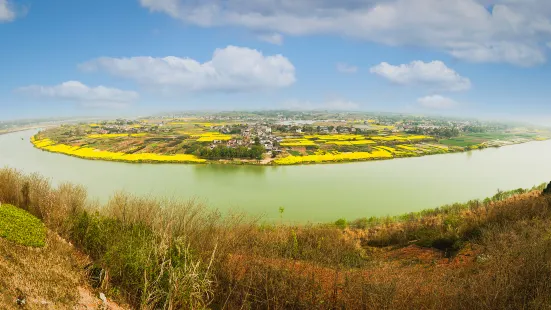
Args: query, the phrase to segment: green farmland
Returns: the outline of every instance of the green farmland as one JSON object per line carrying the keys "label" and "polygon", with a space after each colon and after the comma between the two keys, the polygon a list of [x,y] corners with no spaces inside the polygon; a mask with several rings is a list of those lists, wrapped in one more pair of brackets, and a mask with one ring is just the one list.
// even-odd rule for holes
{"label": "green farmland", "polygon": [[485,142],[497,140],[505,140],[507,141],[515,139],[528,139],[532,140],[542,135],[534,132],[517,132],[513,133],[493,132],[488,133],[472,133],[453,138],[447,139],[439,140],[439,143],[449,146],[469,147],[480,144]]}

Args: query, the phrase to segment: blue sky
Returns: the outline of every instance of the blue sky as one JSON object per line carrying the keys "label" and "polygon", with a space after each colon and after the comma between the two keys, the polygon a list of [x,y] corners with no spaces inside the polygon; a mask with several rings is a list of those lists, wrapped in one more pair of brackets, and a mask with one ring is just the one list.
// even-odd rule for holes
{"label": "blue sky", "polygon": [[0,0],[0,119],[49,116],[92,115],[140,115],[171,110],[210,109],[332,109],[444,114],[529,120],[539,123],[551,121],[551,69],[548,58],[551,50],[551,3],[546,0],[511,1],[507,0],[341,0],[268,0],[120,0],[116,1]]}

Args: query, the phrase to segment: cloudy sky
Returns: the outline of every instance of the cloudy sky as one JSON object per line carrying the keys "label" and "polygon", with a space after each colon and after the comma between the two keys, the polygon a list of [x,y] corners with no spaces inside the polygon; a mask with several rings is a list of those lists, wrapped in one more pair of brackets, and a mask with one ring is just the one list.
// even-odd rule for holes
{"label": "cloudy sky", "polygon": [[306,109],[359,110],[509,118],[551,123],[551,0],[199,0],[79,0],[0,0],[0,119],[62,115],[140,115],[162,111],[200,109]]}

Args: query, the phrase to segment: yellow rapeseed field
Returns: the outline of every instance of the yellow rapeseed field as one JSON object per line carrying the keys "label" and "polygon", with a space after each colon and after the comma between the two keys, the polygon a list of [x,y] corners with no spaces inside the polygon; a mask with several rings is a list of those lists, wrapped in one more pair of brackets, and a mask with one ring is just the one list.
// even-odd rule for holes
{"label": "yellow rapeseed field", "polygon": [[205,159],[201,159],[193,155],[184,154],[168,155],[164,155],[151,153],[129,154],[114,152],[104,151],[86,147],[79,147],[53,143],[50,139],[44,139],[36,140],[33,136],[30,141],[38,148],[52,152],[64,154],[87,159],[97,159],[113,161],[136,162],[160,162],[191,163],[202,163],[207,161]]}
{"label": "yellow rapeseed field", "polygon": [[392,158],[392,154],[382,150],[374,150],[372,153],[366,152],[336,153],[338,154],[327,153],[322,155],[293,156],[289,156],[275,160],[274,163],[281,165],[290,165],[306,163],[315,163],[332,162],[355,161],[378,159]]}
{"label": "yellow rapeseed field", "polygon": [[349,141],[328,141],[324,143],[330,145],[332,144],[333,145],[347,145],[349,146],[354,145]]}
{"label": "yellow rapeseed field", "polygon": [[398,150],[394,148],[385,146],[378,146],[373,148],[386,151],[398,157],[406,157],[417,156],[418,154],[414,152],[408,150],[406,151]]}
{"label": "yellow rapeseed field", "polygon": [[349,142],[353,145],[364,145],[371,144],[375,144],[377,143],[371,140],[362,140],[360,141],[351,141]]}
{"label": "yellow rapeseed field", "polygon": [[371,140],[382,141],[414,141],[432,139],[432,137],[428,136],[420,135],[402,136],[394,135],[391,135],[387,136],[372,137]]}
{"label": "yellow rapeseed field", "polygon": [[376,130],[382,131],[386,129],[388,130],[392,130],[396,127],[395,126],[385,125],[380,125],[370,124],[371,127]]}
{"label": "yellow rapeseed field", "polygon": [[393,154],[397,151],[394,148],[385,146],[376,146],[378,147],[374,147],[381,150],[384,150],[392,154]]}
{"label": "yellow rapeseed field", "polygon": [[232,139],[231,135],[222,134],[217,132],[206,132],[208,133],[197,134],[191,136],[198,138],[197,141],[202,142],[211,142],[215,140],[219,140],[226,141]]}
{"label": "yellow rapeseed field", "polygon": [[315,142],[307,139],[284,139],[281,143],[280,145],[283,146],[315,146],[316,144]]}
{"label": "yellow rapeseed field", "polygon": [[372,144],[376,144],[376,142],[369,140],[362,140],[358,141],[329,141],[325,142],[325,144],[344,145],[363,145]]}
{"label": "yellow rapeseed field", "polygon": [[410,151],[416,151],[417,149],[417,148],[411,145],[398,145],[395,147],[400,148]]}

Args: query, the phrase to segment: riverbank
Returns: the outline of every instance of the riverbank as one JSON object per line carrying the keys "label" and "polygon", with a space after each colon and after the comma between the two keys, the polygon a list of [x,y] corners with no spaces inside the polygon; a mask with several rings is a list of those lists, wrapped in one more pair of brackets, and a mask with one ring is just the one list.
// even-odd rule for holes
{"label": "riverbank", "polygon": [[543,236],[551,234],[551,199],[540,195],[539,188],[500,193],[484,201],[476,201],[405,215],[393,220],[377,218],[364,226],[339,221],[335,224],[305,225],[261,225],[238,214],[221,217],[219,213],[192,202],[165,201],[157,199],[116,194],[103,206],[86,202],[86,191],[77,185],[65,184],[57,188],[50,185],[48,180],[36,175],[25,175],[14,170],[0,169],[0,201],[18,206],[43,220],[48,228],[68,240],[92,259],[95,283],[129,302],[133,308],[269,308],[274,309],[302,308],[331,309],[335,308],[400,309],[422,308],[439,309],[482,309],[491,301],[495,308],[543,308],[550,305],[551,287],[551,241]]}
{"label": "riverbank", "polygon": [[[209,160],[200,158],[194,155],[186,154],[180,154],[168,155],[152,153],[127,154],[125,153],[104,151],[86,147],[71,146],[62,144],[58,144],[46,138],[42,139],[36,139],[36,136],[31,136],[31,143],[37,148],[42,150],[71,156],[83,159],[94,160],[100,160],[131,163],[167,163],[200,164],[244,165],[267,166],[282,166],[312,164],[329,164],[359,162],[382,160],[386,160],[398,158],[421,157],[430,155],[462,152],[474,150],[481,150],[487,147],[495,148],[512,145],[521,144],[526,142],[521,142],[511,143],[500,146],[496,145],[492,146],[478,145],[467,150],[462,150],[451,148],[444,150],[443,148],[423,154],[403,151],[399,152],[395,152],[393,148],[387,147],[377,147],[371,152],[352,152],[348,153],[332,152],[325,152],[322,154],[298,156],[291,155],[280,158],[257,160],[242,160],[238,159],[228,160]],[[542,141],[546,141],[541,139],[536,139],[527,142]]]}
{"label": "riverbank", "polygon": [[41,128],[49,128],[58,127],[55,125],[46,125],[44,126],[34,126],[19,128],[7,130],[0,130],[0,135],[2,135],[19,132],[31,130]]}

